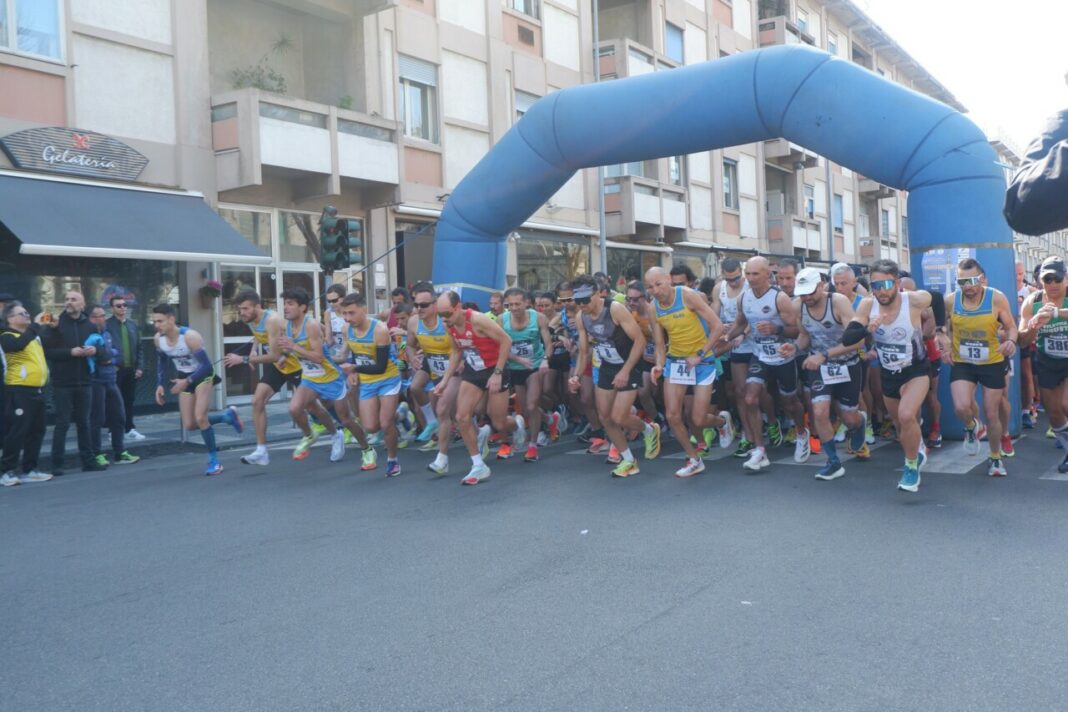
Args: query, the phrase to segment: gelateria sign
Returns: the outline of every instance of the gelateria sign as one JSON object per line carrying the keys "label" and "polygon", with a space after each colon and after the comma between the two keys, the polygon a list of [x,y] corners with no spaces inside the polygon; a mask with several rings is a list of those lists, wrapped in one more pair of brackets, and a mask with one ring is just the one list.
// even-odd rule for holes
{"label": "gelateria sign", "polygon": [[24,130],[0,138],[0,147],[15,167],[24,169],[115,180],[135,180],[147,165],[148,159],[130,146],[114,138],[94,132],[62,127],[49,127]]}

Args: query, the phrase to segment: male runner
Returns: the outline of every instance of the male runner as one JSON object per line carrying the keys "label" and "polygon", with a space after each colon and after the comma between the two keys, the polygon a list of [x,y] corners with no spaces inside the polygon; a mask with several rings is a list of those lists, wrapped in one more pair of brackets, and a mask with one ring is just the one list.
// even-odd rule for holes
{"label": "male runner", "polygon": [[[1026,429],[1033,429],[1037,413],[1034,410],[1034,376],[1032,366],[1032,358],[1035,352],[1034,344],[1026,347],[1020,344],[1020,385],[1022,420],[1022,426]],[[1019,317],[1022,306],[1027,297],[1036,290],[1025,282],[1026,271],[1023,263],[1018,261],[1015,264],[1017,305],[1015,313]]]}
{"label": "male runner", "polygon": [[592,361],[587,363],[583,373],[575,372],[579,349],[579,342],[577,322],[582,316],[574,302],[571,282],[564,281],[557,285],[557,299],[560,306],[560,322],[566,333],[569,352],[569,376],[578,376],[581,381],[581,385],[578,395],[570,393],[574,398],[572,411],[586,418],[586,424],[577,431],[577,440],[588,447],[587,453],[598,454],[609,446],[596,409]]}
{"label": "male runner", "polygon": [[[752,472],[771,466],[766,453],[761,425],[759,407],[762,395],[773,382],[777,387],[784,413],[797,424],[804,424],[804,410],[798,395],[798,373],[792,359],[781,355],[779,348],[789,339],[797,338],[799,332],[798,319],[786,294],[770,284],[770,266],[766,258],[758,256],[747,259],[745,271],[749,289],[739,297],[736,320],[724,337],[728,341],[750,330],[748,338],[752,350],[746,381],[745,399],[741,414],[754,438],[755,447],[742,467]],[[810,454],[809,431],[799,427],[796,437],[794,460],[799,463],[805,462]]]}
{"label": "male runner", "polygon": [[[982,385],[990,456],[988,475],[993,476],[1007,476],[1007,471],[1002,460],[1002,426],[1000,414],[1006,383],[1007,362],[1016,351],[1017,329],[1006,297],[1001,291],[982,285],[983,268],[977,260],[965,257],[957,266],[957,291],[944,296],[947,324],[945,330],[937,330],[943,360],[951,365],[950,386],[955,411],[964,427],[964,450],[970,455],[978,455],[980,419],[975,396],[977,385]],[[999,343],[999,324],[1005,328],[1005,339]]]}
{"label": "male runner", "polygon": [[704,471],[704,464],[690,438],[691,433],[683,419],[683,403],[688,386],[693,386],[694,394],[690,419],[695,435],[702,436],[705,428],[719,428],[721,446],[726,447],[733,439],[733,429],[729,414],[724,411],[716,415],[708,413],[716,374],[715,360],[711,348],[723,332],[723,324],[701,294],[687,287],[672,285],[669,275],[663,268],[655,267],[645,272],[645,282],[650,296],[657,326],[653,331],[656,348],[656,364],[650,373],[654,384],[665,374],[664,396],[666,416],[673,433],[688,457],[687,463],[674,474],[680,478],[691,477]]}
{"label": "male runner", "polygon": [[[546,355],[552,352],[552,344],[546,317],[533,309],[527,307],[527,294],[519,288],[509,288],[504,295],[506,312],[499,319],[500,324],[511,340],[511,354],[508,362],[509,380],[516,396],[516,409],[532,434],[539,433],[541,424],[541,395],[544,376],[550,370]],[[539,460],[537,442],[531,437],[524,459],[527,463]],[[497,453],[498,459],[511,458],[513,446],[505,442],[500,447]],[[516,442],[513,447],[522,448],[523,442]]]}
{"label": "male runner", "polygon": [[168,304],[160,304],[153,308],[152,320],[156,331],[154,342],[158,352],[156,401],[161,407],[164,403],[164,388],[169,372],[169,365],[173,365],[177,378],[171,380],[170,394],[179,395],[179,409],[183,428],[187,430],[199,429],[208,451],[208,465],[204,475],[211,476],[222,474],[224,468],[218,460],[216,442],[213,426],[218,423],[229,423],[240,435],[244,426],[234,405],[221,412],[209,414],[213,385],[221,380],[214,373],[212,360],[203,347],[203,339],[199,333],[187,327],[177,325],[174,307]]}
{"label": "male runner", "polygon": [[439,397],[444,393],[463,359],[464,365],[457,400],[456,420],[472,461],[472,470],[461,480],[464,485],[476,485],[490,476],[491,471],[484,461],[490,426],[484,426],[476,432],[473,417],[483,397],[487,397],[487,412],[495,429],[506,436],[514,432],[516,441],[521,443],[526,435],[522,415],[508,417],[508,374],[505,368],[511,349],[511,339],[499,325],[487,316],[469,309],[461,309],[459,294],[450,290],[439,296],[437,301],[438,313],[445,321],[453,342],[449,364],[442,379],[434,389]]}
{"label": "male runner", "polygon": [[[654,459],[660,452],[660,425],[643,422],[631,409],[641,382],[641,373],[637,366],[645,347],[645,338],[627,307],[613,300],[605,301],[592,277],[581,275],[572,280],[573,297],[581,312],[581,319],[577,320],[580,348],[576,373],[581,373],[592,352],[596,352],[600,360],[596,397],[596,406],[607,435],[620,454],[621,460],[612,471],[612,476],[625,477],[640,473],[637,463],[623,430],[643,431],[646,459]],[[572,376],[568,385],[576,393],[582,383],[577,376]]]}
{"label": "male runner", "polygon": [[659,415],[650,374],[653,367],[656,363],[655,339],[651,328],[656,316],[650,316],[650,305],[641,282],[633,281],[626,288],[625,305],[631,313],[646,339],[645,347],[636,367],[641,374],[642,382],[638,390],[638,398],[647,420],[655,420],[659,423],[663,422]]}
{"label": "male runner", "polygon": [[[776,286],[788,296],[794,302],[796,281],[801,268],[799,262],[792,258],[786,258],[780,261],[776,275]],[[798,374],[799,387],[798,395],[805,413],[810,416],[812,415],[811,403],[808,392],[808,382],[802,364],[809,355],[806,349],[796,349],[794,361]],[[798,427],[804,428],[804,423],[793,423],[784,437],[784,443],[795,443]]]}
{"label": "male runner", "polygon": [[[869,446],[875,442],[873,422],[881,408],[881,383],[878,389],[878,399],[874,404],[871,392],[871,381],[878,377],[877,368],[872,379],[868,378],[872,372],[870,367],[876,357],[874,349],[865,349],[863,345],[857,350],[860,356],[861,378],[860,410],[866,421],[865,430],[865,441]],[[834,291],[848,297],[854,314],[866,293],[862,286],[858,284],[853,268],[848,264],[839,262],[831,266],[830,276]],[[835,436],[836,442],[844,442],[846,434],[846,425],[842,424]]]}
{"label": "male runner", "polygon": [[842,344],[849,347],[860,343],[868,332],[872,333],[874,348],[879,357],[884,401],[895,424],[905,457],[903,473],[897,489],[917,493],[920,482],[920,470],[926,457],[922,450],[919,414],[930,385],[930,364],[927,358],[920,329],[923,310],[932,306],[937,326],[945,326],[944,302],[941,295],[932,295],[930,291],[901,292],[899,288],[900,270],[893,260],[883,259],[873,263],[870,276],[872,296],[863,299],[843,334]]}

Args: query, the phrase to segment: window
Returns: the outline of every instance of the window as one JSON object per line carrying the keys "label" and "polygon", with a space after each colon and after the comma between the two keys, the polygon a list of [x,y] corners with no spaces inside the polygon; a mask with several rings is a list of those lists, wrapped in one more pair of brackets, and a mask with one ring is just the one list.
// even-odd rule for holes
{"label": "window", "polygon": [[317,227],[317,216],[309,213],[301,213],[285,211],[279,211],[279,245],[280,251],[279,258],[281,262],[318,263],[318,254],[312,249],[311,245],[318,244]]}
{"label": "window", "polygon": [[540,18],[540,0],[509,0],[509,6],[513,9],[536,19]]}
{"label": "window", "polygon": [[516,90],[515,95],[516,120],[520,120],[531,107],[540,97],[522,91]]}
{"label": "window", "polygon": [[838,55],[838,37],[836,33],[828,31],[827,36],[827,51],[833,55]]}
{"label": "window", "polygon": [[737,162],[729,159],[723,159],[723,181],[724,207],[736,210],[739,208]]}
{"label": "window", "polygon": [[670,23],[665,23],[665,55],[680,64],[684,62],[684,30]]}
{"label": "window", "polygon": [[671,184],[680,186],[684,184],[683,165],[683,160],[681,156],[673,156],[668,158],[669,176],[669,181]]}
{"label": "window", "polygon": [[219,208],[218,213],[231,227],[267,254],[271,254],[271,217],[269,213],[225,208]]}
{"label": "window", "polygon": [[546,291],[553,290],[558,282],[588,273],[590,250],[589,243],[582,244],[558,240],[533,238],[521,232],[522,238],[516,243],[517,265],[517,285],[524,290]]}
{"label": "window", "polygon": [[650,251],[608,247],[606,251],[608,264],[606,271],[612,284],[618,289],[625,286],[629,281],[641,280],[648,269],[660,266],[662,253]]}
{"label": "window", "polygon": [[61,44],[59,4],[58,0],[0,0],[0,47],[32,55],[56,59],[61,59]]}
{"label": "window", "polygon": [[890,224],[889,211],[885,209],[880,209],[880,234],[885,237],[890,235]]}
{"label": "window", "polygon": [[813,220],[815,217],[814,206],[815,208],[815,198],[814,200],[815,189],[813,185],[804,184],[805,208],[805,214],[809,220]]}
{"label": "window", "polygon": [[605,167],[605,175],[608,179],[627,175],[643,177],[644,175],[642,162],[633,162],[625,164],[611,165]]}
{"label": "window", "polygon": [[797,27],[803,32],[807,32],[808,28],[808,12],[798,7],[797,14]]}
{"label": "window", "polygon": [[404,135],[437,143],[438,137],[437,102],[436,97],[437,69],[436,65],[406,56],[399,55],[400,78],[399,85],[399,114],[404,125]]}
{"label": "window", "polygon": [[835,231],[840,232],[844,231],[843,213],[844,214],[843,196],[839,194],[833,194],[833,213],[832,215],[833,227]]}
{"label": "window", "polygon": [[903,247],[907,247],[909,243],[909,228],[908,217],[901,217],[901,241]]}

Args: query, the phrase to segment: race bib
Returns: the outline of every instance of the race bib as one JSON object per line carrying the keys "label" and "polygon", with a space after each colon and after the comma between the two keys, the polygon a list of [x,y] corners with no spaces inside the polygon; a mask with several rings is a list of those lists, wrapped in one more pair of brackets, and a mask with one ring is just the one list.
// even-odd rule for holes
{"label": "race bib", "polygon": [[430,354],[424,353],[424,358],[428,368],[432,374],[438,377],[443,376],[447,368],[449,357],[441,354]]}
{"label": "race bib", "polygon": [[828,385],[832,385],[851,381],[848,368],[842,364],[830,362],[820,365],[821,380]]}
{"label": "race bib", "polygon": [[479,352],[475,349],[465,349],[463,354],[466,364],[474,370],[479,371],[483,370],[487,368]]}
{"label": "race bib", "polygon": [[901,370],[911,362],[911,344],[889,344],[881,343],[877,345],[879,357],[882,367],[888,370],[895,371]]}
{"label": "race bib", "polygon": [[303,359],[298,359],[302,369],[302,377],[314,377],[326,375],[326,371],[323,364]]}
{"label": "race bib", "polygon": [[1051,356],[1061,358],[1068,358],[1068,335],[1060,334],[1055,337],[1049,335],[1045,339],[1045,354]]}
{"label": "race bib", "polygon": [[606,363],[616,365],[624,363],[623,359],[614,345],[605,343],[595,345],[595,353],[600,360]]}
{"label": "race bib", "polygon": [[198,366],[196,358],[191,355],[184,355],[182,356],[176,356],[172,357],[172,361],[177,371],[184,373],[192,373],[196,371]]}
{"label": "race bib", "polygon": [[776,339],[772,338],[764,340],[758,340],[757,346],[758,354],[771,358],[776,358],[780,357],[779,350],[780,342]]}
{"label": "race bib", "polygon": [[967,340],[960,340],[959,355],[962,360],[973,363],[981,363],[989,360],[990,352],[989,345],[987,341]]}
{"label": "race bib", "polygon": [[1011,379],[1014,375],[1014,367],[1013,360],[1010,358],[1006,359],[1008,363],[1008,367],[1007,376]]}
{"label": "race bib", "polygon": [[516,357],[528,359],[533,359],[534,349],[533,344],[529,342],[518,342],[512,341],[510,353],[512,357]]}
{"label": "race bib", "polygon": [[696,385],[696,379],[695,370],[687,364],[686,360],[673,360],[668,362],[668,378],[671,383],[682,385]]}

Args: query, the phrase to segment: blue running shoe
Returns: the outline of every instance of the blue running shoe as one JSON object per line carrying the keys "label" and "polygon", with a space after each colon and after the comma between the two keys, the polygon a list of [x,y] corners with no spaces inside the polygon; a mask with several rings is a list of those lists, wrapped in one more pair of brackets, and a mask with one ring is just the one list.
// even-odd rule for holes
{"label": "blue running shoe", "polygon": [[866,413],[862,413],[863,421],[861,425],[856,429],[848,433],[850,440],[849,447],[851,452],[857,452],[861,450],[865,443],[866,439],[867,417]]}
{"label": "blue running shoe", "polygon": [[920,483],[920,474],[918,468],[913,468],[906,465],[904,468],[902,477],[897,487],[900,490],[914,493],[918,491]]}
{"label": "blue running shoe", "polygon": [[1034,429],[1034,421],[1029,411],[1024,411],[1022,415],[1022,427],[1025,429]]}
{"label": "blue running shoe", "polygon": [[426,442],[431,440],[433,436],[437,431],[439,426],[439,422],[435,421],[428,424],[419,434],[415,440],[419,442]]}
{"label": "blue running shoe", "polygon": [[401,474],[401,469],[397,460],[391,460],[387,459],[386,471],[385,473],[387,477],[395,477]]}
{"label": "blue running shoe", "polygon": [[207,470],[205,472],[205,476],[213,476],[220,475],[223,471],[223,466],[216,460],[210,460],[208,464]]}
{"label": "blue running shoe", "polygon": [[244,425],[237,409],[234,405],[227,408],[227,418],[229,423],[235,430],[239,434],[243,433],[244,429]]}
{"label": "blue running shoe", "polygon": [[[830,481],[841,477],[846,473],[840,461],[835,460],[833,461],[828,461],[823,467],[819,469],[815,475],[816,479],[824,481]],[[863,427],[859,432],[863,433]]]}

